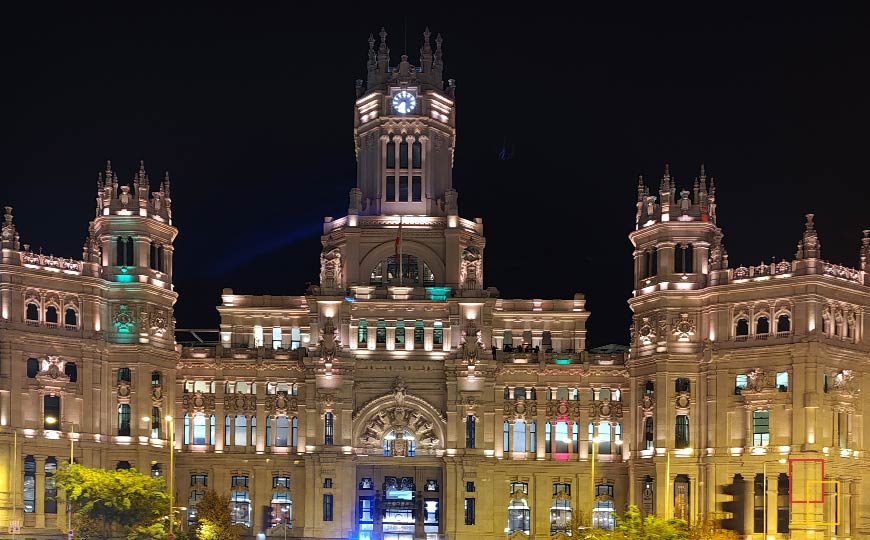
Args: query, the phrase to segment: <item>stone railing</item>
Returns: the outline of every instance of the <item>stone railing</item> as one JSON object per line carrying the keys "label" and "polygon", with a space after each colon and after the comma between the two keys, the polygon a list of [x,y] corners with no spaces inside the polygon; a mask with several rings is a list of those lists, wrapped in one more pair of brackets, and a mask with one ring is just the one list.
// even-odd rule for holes
{"label": "stone railing", "polygon": [[47,269],[55,269],[59,271],[76,272],[80,273],[82,268],[82,262],[71,258],[69,259],[34,253],[29,250],[29,246],[25,245],[25,250],[21,253],[22,263],[26,265],[33,265]]}
{"label": "stone railing", "polygon": [[851,281],[860,282],[860,271],[856,269],[850,268],[840,265],[824,262],[823,265],[823,271],[825,275],[829,275]]}

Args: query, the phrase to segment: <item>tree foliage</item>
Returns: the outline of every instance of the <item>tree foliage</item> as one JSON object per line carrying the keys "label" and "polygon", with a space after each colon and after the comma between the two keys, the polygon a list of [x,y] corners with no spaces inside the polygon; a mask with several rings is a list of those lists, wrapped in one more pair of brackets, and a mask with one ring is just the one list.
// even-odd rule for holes
{"label": "tree foliage", "polygon": [[163,525],[169,512],[169,500],[163,480],[139,473],[136,469],[118,470],[107,470],[72,464],[63,467],[54,475],[56,486],[67,493],[80,521],[102,529],[102,537],[109,538],[114,528],[136,540],[146,540],[150,538],[164,537]]}
{"label": "tree foliage", "polygon": [[202,499],[196,504],[197,520],[195,525],[196,537],[200,540],[238,540],[240,535],[239,527],[232,523],[231,515],[229,509],[229,497],[221,495],[215,490],[211,489],[206,491]]}
{"label": "tree foliage", "polygon": [[703,520],[690,526],[684,521],[676,518],[664,519],[651,515],[644,517],[636,506],[632,505],[626,511],[621,518],[617,518],[616,526],[614,531],[607,531],[591,528],[585,515],[578,513],[577,532],[576,539],[581,540],[735,540],[737,537],[733,531],[722,529],[716,522],[709,520]]}

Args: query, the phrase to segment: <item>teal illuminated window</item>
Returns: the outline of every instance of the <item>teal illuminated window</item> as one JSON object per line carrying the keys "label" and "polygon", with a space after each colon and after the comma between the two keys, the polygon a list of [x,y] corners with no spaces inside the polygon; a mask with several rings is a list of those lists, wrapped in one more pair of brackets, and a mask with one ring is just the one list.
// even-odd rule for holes
{"label": "teal illuminated window", "polygon": [[420,320],[416,320],[414,328],[414,344],[423,344],[424,338],[424,323]]}
{"label": "teal illuminated window", "polygon": [[358,344],[367,344],[367,320],[360,320],[358,323]]}
{"label": "teal illuminated window", "polygon": [[395,339],[395,343],[403,345],[405,342],[405,329],[403,320],[396,320]]}
{"label": "teal illuminated window", "polygon": [[386,343],[386,325],[385,320],[381,319],[377,321],[376,336],[376,343],[381,344]]}

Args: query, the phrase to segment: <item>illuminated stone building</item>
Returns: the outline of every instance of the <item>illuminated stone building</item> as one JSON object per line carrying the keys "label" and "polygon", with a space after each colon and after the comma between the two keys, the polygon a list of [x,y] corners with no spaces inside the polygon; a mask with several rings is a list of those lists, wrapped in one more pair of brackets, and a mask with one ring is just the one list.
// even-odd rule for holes
{"label": "illuminated stone building", "polygon": [[[702,169],[693,190],[679,193],[667,170],[655,195],[639,182],[635,230],[629,235],[636,252],[630,347],[586,348],[586,298],[510,300],[484,284],[484,222],[461,218],[451,176],[455,139],[455,84],[443,82],[441,39],[425,32],[418,67],[405,56],[393,67],[384,33],[369,40],[368,80],[357,82],[354,131],[359,174],[344,217],[324,219],[319,282],[300,296],[254,296],[223,289],[220,329],[175,331],[173,321],[171,200],[168,179],[151,195],[142,169],[129,189],[107,167],[83,261],[45,257],[20,244],[9,210],[3,227],[0,340],[0,460],[12,464],[0,474],[0,523],[6,524],[14,499],[25,537],[65,529],[63,506],[51,504],[50,469],[67,457],[73,437],[77,459],[88,465],[168,472],[168,428],[174,427],[176,504],[192,522],[198,501],[209,487],[230,495],[233,518],[252,536],[410,540],[414,538],[567,539],[578,525],[613,526],[612,513],[634,503],[644,511],[690,519],[725,518],[727,526],[760,539],[766,522],[772,538],[806,538],[813,529],[845,539],[870,536],[870,508],[859,498],[868,479],[861,384],[870,328],[870,232],[865,230],[858,271],[824,262],[810,215],[794,261],[730,268],[716,217],[715,188]],[[825,484],[812,484],[815,462],[800,462],[800,480],[812,499],[825,488],[825,503],[789,505],[780,459],[825,459]],[[834,518],[840,502],[840,525],[819,525]]]}

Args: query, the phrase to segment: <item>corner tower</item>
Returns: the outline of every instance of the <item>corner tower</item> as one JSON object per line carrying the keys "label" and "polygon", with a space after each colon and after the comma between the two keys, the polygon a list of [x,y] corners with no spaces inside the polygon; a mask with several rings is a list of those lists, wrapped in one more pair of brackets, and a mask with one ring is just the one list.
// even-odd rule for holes
{"label": "corner tower", "polygon": [[119,185],[118,177],[107,161],[105,173],[99,173],[96,218],[90,223],[88,240],[84,247],[84,260],[101,268],[101,275],[110,283],[107,310],[103,310],[107,318],[102,325],[109,342],[120,344],[150,344],[162,348],[172,349],[174,345],[173,326],[173,306],[177,297],[172,284],[173,243],[178,231],[172,224],[170,182],[168,172],[156,192],[149,193],[149,180],[142,162],[134,175],[132,185]]}

